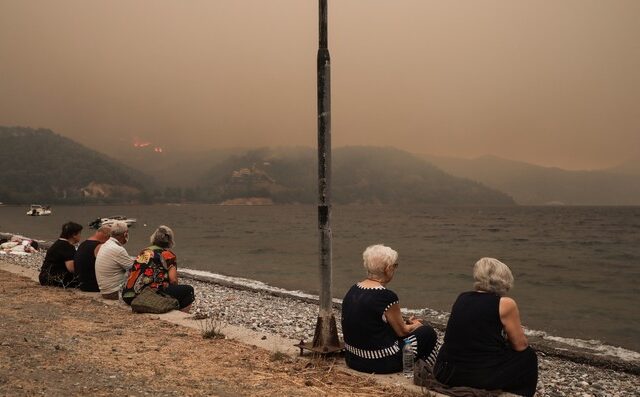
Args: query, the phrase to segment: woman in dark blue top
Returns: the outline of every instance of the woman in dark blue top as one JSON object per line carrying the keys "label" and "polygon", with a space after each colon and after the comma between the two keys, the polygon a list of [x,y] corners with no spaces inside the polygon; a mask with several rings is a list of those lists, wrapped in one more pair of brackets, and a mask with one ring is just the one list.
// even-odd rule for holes
{"label": "woman in dark blue top", "polygon": [[513,286],[513,277],[509,268],[497,259],[489,258],[481,258],[474,266],[475,291],[465,292],[459,295],[452,308],[444,339],[444,343],[439,352],[434,369],[434,373],[438,381],[450,386],[464,386],[490,390],[500,390],[524,396],[533,396],[536,390],[538,372],[536,353],[529,345],[523,331],[517,306],[513,299],[503,296]]}
{"label": "woman in dark blue top", "polygon": [[398,256],[397,252],[383,245],[375,245],[367,248],[363,253],[364,265],[367,272],[367,278],[351,287],[343,299],[342,310],[342,327],[345,344],[345,355],[346,363],[349,367],[358,371],[370,373],[390,373],[402,371],[402,348],[405,342],[409,342],[416,357],[424,359],[431,364],[435,361],[437,336],[434,329],[412,317],[406,324],[401,315],[398,297],[393,291],[386,289],[386,285],[391,281],[398,265],[397,260]]}

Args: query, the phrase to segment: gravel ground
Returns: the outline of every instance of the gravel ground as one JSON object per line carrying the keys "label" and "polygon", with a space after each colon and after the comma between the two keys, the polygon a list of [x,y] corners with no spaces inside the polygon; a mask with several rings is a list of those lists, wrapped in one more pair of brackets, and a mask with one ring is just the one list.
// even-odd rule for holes
{"label": "gravel ground", "polygon": [[339,396],[420,397],[419,391],[409,391],[399,385],[382,385],[370,376],[353,374],[342,370],[337,357],[325,360],[291,357],[226,338],[204,338],[199,330],[160,320],[158,316],[144,316],[106,304],[94,297],[54,287],[41,287],[31,279],[0,270],[0,391],[0,396],[129,396],[209,396],[226,397],[249,396],[287,396],[296,397]]}
{"label": "gravel ground", "polygon": [[[312,340],[318,310],[316,305],[289,298],[279,297],[267,293],[250,291],[183,278],[182,282],[193,285],[196,291],[196,300],[193,310],[194,314],[205,314],[217,316],[228,323],[245,327],[268,334],[277,334],[293,339]],[[577,363],[539,354],[539,378],[537,395],[550,397],[571,396],[587,397],[624,396],[640,396],[640,376]],[[27,256],[1,255],[0,260],[35,269],[39,269],[43,256],[39,254]],[[339,327],[340,320],[339,313],[335,312]]]}

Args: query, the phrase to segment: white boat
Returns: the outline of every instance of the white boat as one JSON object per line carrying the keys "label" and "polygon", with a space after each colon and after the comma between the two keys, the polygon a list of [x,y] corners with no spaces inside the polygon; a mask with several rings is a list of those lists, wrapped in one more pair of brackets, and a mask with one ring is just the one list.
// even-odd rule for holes
{"label": "white boat", "polygon": [[44,206],[32,204],[26,214],[26,215],[31,216],[46,216],[51,215],[52,212],[49,206]]}
{"label": "white boat", "polygon": [[117,221],[123,221],[130,227],[136,224],[137,220],[134,218],[128,218],[124,216],[120,215],[116,215],[109,217],[99,218],[89,223],[89,226],[96,229],[104,225],[110,225]]}

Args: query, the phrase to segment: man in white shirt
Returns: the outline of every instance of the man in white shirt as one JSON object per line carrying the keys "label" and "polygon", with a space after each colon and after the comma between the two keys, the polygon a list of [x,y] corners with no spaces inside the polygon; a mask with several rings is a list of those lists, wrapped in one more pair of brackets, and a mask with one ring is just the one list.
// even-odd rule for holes
{"label": "man in white shirt", "polygon": [[126,223],[122,221],[115,221],[111,227],[111,236],[100,248],[97,254],[95,264],[96,279],[103,298],[113,300],[119,299],[119,292],[126,278],[126,272],[130,269],[134,262],[133,258],[129,255],[124,247],[128,240],[128,227]]}

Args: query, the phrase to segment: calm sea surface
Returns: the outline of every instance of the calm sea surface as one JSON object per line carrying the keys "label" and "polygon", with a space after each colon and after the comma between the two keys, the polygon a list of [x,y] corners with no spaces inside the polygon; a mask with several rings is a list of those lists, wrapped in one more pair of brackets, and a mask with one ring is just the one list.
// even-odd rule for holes
{"label": "calm sea surface", "polygon": [[[507,263],[514,273],[516,283],[512,295],[519,304],[524,324],[531,328],[566,337],[592,339],[640,351],[640,207],[532,207],[492,208],[360,206],[339,206],[333,209],[334,295],[340,298],[352,284],[363,277],[361,253],[368,244],[383,243],[400,252],[400,267],[389,287],[399,294],[402,306],[449,311],[457,295],[472,287],[471,269],[474,262],[482,256],[493,256]],[[85,224],[98,217],[121,214],[138,219],[138,225],[132,229],[128,250],[132,255],[145,246],[154,227],[164,223],[175,230],[177,243],[175,250],[182,266],[259,280],[284,288],[318,293],[318,240],[316,210],[314,206],[273,206],[257,207],[201,205],[153,205],[149,206],[77,206],[55,207],[51,217],[26,217],[26,207],[0,206],[0,231],[21,233],[35,238],[52,240],[58,236],[60,224],[70,220]]]}

